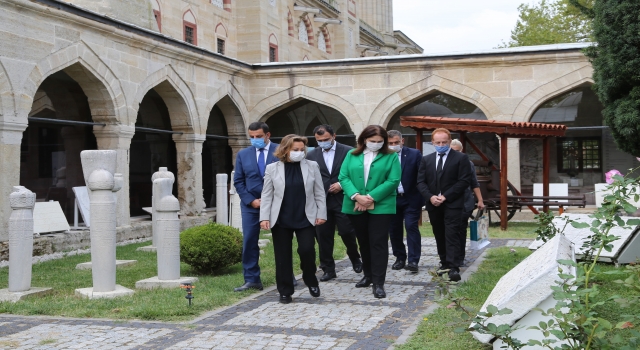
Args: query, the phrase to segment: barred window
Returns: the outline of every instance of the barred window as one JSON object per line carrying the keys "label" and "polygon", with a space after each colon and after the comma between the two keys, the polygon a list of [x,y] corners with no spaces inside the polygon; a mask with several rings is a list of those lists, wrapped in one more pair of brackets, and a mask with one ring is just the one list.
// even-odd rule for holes
{"label": "barred window", "polygon": [[601,142],[600,138],[560,138],[558,141],[558,173],[568,173],[573,171],[584,172],[601,171],[602,167]]}
{"label": "barred window", "polygon": [[185,24],[185,30],[184,35],[185,33],[184,40],[186,42],[195,45],[195,27],[187,24]]}
{"label": "barred window", "polygon": [[225,40],[223,39],[217,39],[217,53],[224,55],[225,53]]}

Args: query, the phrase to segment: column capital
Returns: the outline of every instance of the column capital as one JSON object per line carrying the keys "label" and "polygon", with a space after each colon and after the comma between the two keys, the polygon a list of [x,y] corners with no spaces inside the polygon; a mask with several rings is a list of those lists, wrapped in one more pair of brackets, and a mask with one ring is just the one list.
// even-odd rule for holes
{"label": "column capital", "polygon": [[110,149],[114,150],[121,149],[129,149],[131,141],[135,133],[135,128],[134,126],[119,124],[111,124],[104,126],[93,126],[93,132],[97,141],[99,149]]}
{"label": "column capital", "polygon": [[176,145],[177,151],[181,153],[201,153],[203,144],[206,139],[206,135],[200,134],[174,134],[172,137]]}
{"label": "column capital", "polygon": [[0,144],[5,144],[20,145],[22,141],[23,132],[27,129],[28,124],[24,123],[5,121],[0,120]]}

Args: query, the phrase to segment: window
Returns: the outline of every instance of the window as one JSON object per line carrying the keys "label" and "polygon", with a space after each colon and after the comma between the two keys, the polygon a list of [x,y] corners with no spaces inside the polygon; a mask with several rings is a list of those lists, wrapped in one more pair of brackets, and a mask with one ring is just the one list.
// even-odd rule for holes
{"label": "window", "polygon": [[185,40],[187,43],[194,44],[195,32],[195,28],[191,26],[185,24]]}
{"label": "window", "polygon": [[269,62],[276,62],[278,61],[277,48],[277,47],[272,44],[270,44],[269,49]]}
{"label": "window", "polygon": [[217,39],[217,53],[224,55],[225,53],[225,40],[223,39]]}
{"label": "window", "polygon": [[560,138],[558,141],[558,172],[573,175],[572,173],[587,172],[601,171],[602,167],[601,156],[601,142],[600,138]]}
{"label": "window", "polygon": [[185,42],[195,45],[197,45],[197,25],[196,19],[194,15],[191,10],[187,10],[183,15],[184,39]]}

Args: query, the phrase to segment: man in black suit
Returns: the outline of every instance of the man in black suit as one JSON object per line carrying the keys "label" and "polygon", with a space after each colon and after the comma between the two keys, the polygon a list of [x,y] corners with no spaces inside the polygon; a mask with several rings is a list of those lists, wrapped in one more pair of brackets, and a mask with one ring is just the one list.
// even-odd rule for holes
{"label": "man in black suit", "polygon": [[[396,262],[392,266],[392,270],[400,270],[403,268],[412,272],[418,272],[418,264],[421,254],[421,237],[418,225],[424,200],[417,188],[417,177],[420,164],[422,160],[422,156],[419,150],[405,147],[401,132],[396,130],[388,130],[388,140],[389,148],[397,152],[400,160],[402,171],[401,182],[397,190],[396,209],[396,213],[392,221],[389,233],[393,254],[396,258]],[[403,240],[403,221],[406,229],[408,255]]]}
{"label": "man in black suit", "polygon": [[454,151],[450,149],[451,135],[447,129],[440,128],[433,131],[432,136],[432,144],[436,147],[436,152],[423,157],[418,174],[418,189],[426,201],[426,207],[435,237],[441,265],[440,270],[447,270],[451,281],[460,281],[459,269],[463,264],[464,257],[460,253],[466,240],[466,234],[462,236],[460,228],[462,224],[461,216],[464,209],[465,199],[465,189],[469,187],[471,173],[470,162],[466,154]]}
{"label": "man in black suit", "polygon": [[333,258],[333,253],[335,230],[337,225],[339,235],[342,239],[346,247],[348,256],[356,273],[362,272],[362,264],[358,250],[355,233],[348,218],[342,212],[343,198],[344,194],[338,180],[341,166],[347,154],[353,147],[338,143],[335,139],[335,133],[331,125],[319,125],[314,130],[314,136],[319,146],[308,153],[307,159],[318,162],[326,194],[327,220],[325,224],[316,226],[316,236],[319,247],[320,267],[325,271],[319,281],[328,281],[337,277],[335,270],[335,262]]}

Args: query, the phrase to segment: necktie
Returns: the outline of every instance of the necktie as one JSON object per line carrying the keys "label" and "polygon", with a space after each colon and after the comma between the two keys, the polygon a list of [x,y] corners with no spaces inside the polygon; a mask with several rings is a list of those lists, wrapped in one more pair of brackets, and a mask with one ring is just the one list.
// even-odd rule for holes
{"label": "necktie", "polygon": [[439,158],[436,171],[436,183],[439,194],[441,193],[440,180],[442,174],[443,162],[443,158],[446,153],[440,153],[438,154]]}
{"label": "necktie", "polygon": [[266,165],[265,164],[264,148],[260,148],[262,149],[259,149],[258,166],[261,176],[264,176],[265,170]]}

